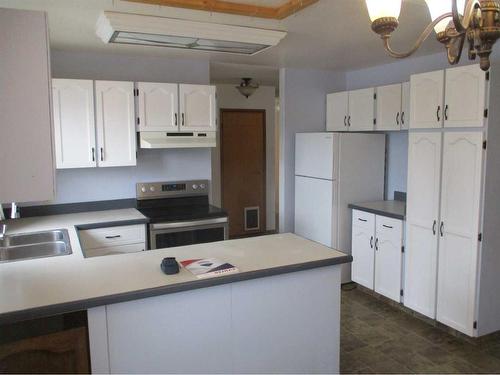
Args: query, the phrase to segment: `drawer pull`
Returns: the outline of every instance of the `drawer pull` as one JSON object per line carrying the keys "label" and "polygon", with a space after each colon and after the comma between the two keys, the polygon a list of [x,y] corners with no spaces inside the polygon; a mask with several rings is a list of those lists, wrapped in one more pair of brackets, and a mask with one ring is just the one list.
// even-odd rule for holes
{"label": "drawer pull", "polygon": [[393,226],[383,225],[383,227],[391,229],[393,229]]}
{"label": "drawer pull", "polygon": [[367,220],[365,219],[358,218],[358,220],[363,222],[367,222]]}
{"label": "drawer pull", "polygon": [[120,235],[115,235],[113,236],[105,236],[106,239],[112,239],[119,238],[122,236]]}

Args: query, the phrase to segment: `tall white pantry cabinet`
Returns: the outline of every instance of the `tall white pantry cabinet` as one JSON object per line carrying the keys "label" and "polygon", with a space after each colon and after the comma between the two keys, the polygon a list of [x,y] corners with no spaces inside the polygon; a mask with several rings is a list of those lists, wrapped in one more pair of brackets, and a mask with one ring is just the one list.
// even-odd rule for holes
{"label": "tall white pantry cabinet", "polygon": [[488,107],[488,95],[494,98],[500,96],[500,66],[493,66],[488,73],[482,72],[477,64],[447,70],[414,75],[411,79],[411,116],[409,140],[407,220],[405,262],[404,305],[470,336],[480,336],[500,330],[500,251],[500,202],[499,198],[500,174],[500,109],[495,106]]}

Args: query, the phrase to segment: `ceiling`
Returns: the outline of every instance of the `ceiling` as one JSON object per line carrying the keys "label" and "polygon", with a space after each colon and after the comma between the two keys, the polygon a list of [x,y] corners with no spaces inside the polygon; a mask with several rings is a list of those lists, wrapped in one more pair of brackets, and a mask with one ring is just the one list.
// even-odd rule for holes
{"label": "ceiling", "polygon": [[[51,45],[54,49],[72,51],[96,51],[132,55],[179,57],[208,60],[215,65],[214,71],[216,76],[222,80],[236,74],[236,69],[240,72],[248,70],[253,66],[264,75],[281,67],[288,67],[322,69],[345,71],[386,63],[393,60],[385,54],[379,37],[371,31],[365,0],[322,0],[283,20],[271,20],[185,9],[133,3],[119,0],[0,0],[0,7],[41,10],[48,11]],[[287,37],[277,46],[254,56],[246,56],[179,50],[155,47],[104,44],[95,34],[95,26],[98,16],[104,10],[126,12],[263,28],[283,30],[288,32]],[[403,3],[400,26],[393,37],[394,49],[406,49],[411,45],[430,20],[427,8],[424,0],[405,0]],[[418,52],[419,56],[443,51],[441,45],[431,37]],[[235,0],[242,3],[278,5],[285,0]],[[242,69],[230,68],[234,64],[244,64]]]}

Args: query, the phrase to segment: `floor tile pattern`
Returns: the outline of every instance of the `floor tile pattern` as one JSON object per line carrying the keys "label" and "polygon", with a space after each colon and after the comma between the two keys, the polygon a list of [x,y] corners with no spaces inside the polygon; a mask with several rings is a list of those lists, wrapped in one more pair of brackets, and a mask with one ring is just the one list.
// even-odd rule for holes
{"label": "floor tile pattern", "polygon": [[459,373],[500,373],[500,334],[475,342],[470,342],[431,325],[383,301],[357,289],[342,291],[341,318],[341,340],[340,369],[342,373],[413,373],[436,374]]}

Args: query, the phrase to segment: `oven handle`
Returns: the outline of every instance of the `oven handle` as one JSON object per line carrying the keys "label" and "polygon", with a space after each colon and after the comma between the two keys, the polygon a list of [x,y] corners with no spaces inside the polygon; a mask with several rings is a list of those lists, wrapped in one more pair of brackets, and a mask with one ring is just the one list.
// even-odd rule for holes
{"label": "oven handle", "polygon": [[222,223],[228,223],[228,217],[220,217],[218,218],[208,219],[204,220],[200,220],[180,222],[162,223],[154,224],[150,224],[150,230],[154,231],[155,230],[172,229],[179,228],[192,227],[206,225]]}

